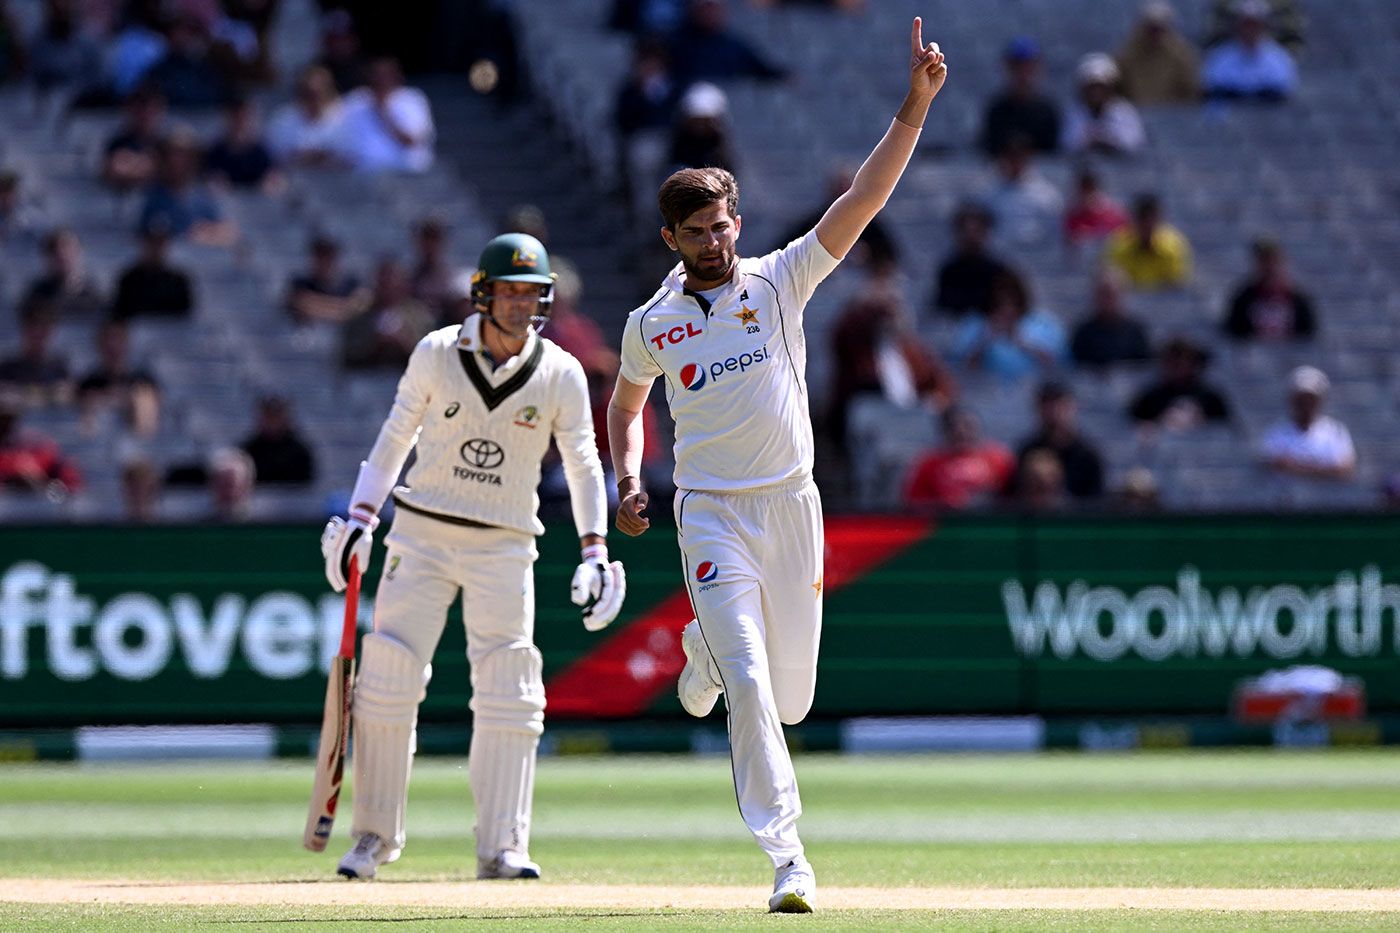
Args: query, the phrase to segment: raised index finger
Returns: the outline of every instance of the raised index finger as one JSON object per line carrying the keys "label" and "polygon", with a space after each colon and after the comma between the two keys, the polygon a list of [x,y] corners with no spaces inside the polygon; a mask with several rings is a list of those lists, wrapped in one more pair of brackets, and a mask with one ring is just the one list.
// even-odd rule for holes
{"label": "raised index finger", "polygon": [[922,24],[921,17],[916,16],[913,21],[911,36],[912,49],[915,60],[922,56],[924,49],[922,38]]}

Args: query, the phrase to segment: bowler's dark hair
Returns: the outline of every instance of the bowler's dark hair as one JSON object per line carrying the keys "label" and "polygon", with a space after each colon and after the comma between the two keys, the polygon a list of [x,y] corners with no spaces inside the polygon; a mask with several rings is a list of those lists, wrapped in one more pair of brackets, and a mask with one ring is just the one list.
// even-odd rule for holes
{"label": "bowler's dark hair", "polygon": [[709,167],[705,168],[686,168],[673,173],[661,186],[658,197],[659,207],[666,227],[673,231],[690,215],[714,203],[724,201],[731,216],[737,215],[738,186],[733,174],[721,168]]}

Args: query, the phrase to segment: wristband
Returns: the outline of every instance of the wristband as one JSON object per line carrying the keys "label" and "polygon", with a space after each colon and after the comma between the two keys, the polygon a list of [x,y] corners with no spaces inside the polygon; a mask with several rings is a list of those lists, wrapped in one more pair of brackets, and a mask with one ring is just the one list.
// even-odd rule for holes
{"label": "wristband", "polygon": [[586,546],[582,548],[581,555],[583,563],[592,564],[596,563],[607,564],[608,560],[608,550],[606,544],[602,543],[594,543]]}

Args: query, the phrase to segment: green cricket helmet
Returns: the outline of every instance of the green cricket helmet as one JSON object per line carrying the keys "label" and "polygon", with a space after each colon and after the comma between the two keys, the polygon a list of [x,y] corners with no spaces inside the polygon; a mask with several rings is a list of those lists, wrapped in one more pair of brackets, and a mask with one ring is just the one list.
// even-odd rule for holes
{"label": "green cricket helmet", "polygon": [[537,329],[547,322],[552,305],[555,274],[551,271],[548,254],[542,243],[534,237],[524,233],[509,233],[495,237],[484,247],[472,280],[472,300],[477,309],[490,318],[493,296],[490,284],[497,281],[537,283],[540,287],[539,310],[531,319]]}

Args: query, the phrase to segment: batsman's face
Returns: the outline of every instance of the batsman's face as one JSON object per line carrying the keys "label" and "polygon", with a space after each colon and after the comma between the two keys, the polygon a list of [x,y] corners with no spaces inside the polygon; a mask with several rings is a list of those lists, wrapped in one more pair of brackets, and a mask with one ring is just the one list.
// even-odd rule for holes
{"label": "batsman's face", "polygon": [[527,282],[494,282],[494,299],[491,306],[492,313],[500,327],[514,337],[524,338],[532,318],[538,312],[541,288],[538,284]]}
{"label": "batsman's face", "polygon": [[697,211],[681,222],[674,231],[663,228],[662,235],[668,246],[679,253],[687,275],[694,283],[707,287],[716,287],[729,279],[737,260],[736,247],[741,228],[741,217],[730,214],[726,202],[719,201]]}

